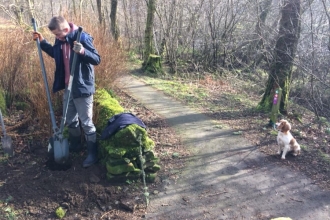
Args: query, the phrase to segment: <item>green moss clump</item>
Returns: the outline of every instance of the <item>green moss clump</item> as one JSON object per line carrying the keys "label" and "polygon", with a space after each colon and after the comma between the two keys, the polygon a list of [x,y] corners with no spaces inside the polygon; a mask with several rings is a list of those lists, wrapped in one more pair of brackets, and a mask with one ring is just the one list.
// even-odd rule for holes
{"label": "green moss clump", "polygon": [[21,110],[24,111],[28,109],[30,107],[28,103],[24,102],[19,102],[18,100],[15,104],[17,110]]}
{"label": "green moss clump", "polygon": [[112,182],[124,183],[125,182],[128,180],[137,180],[141,178],[141,171],[139,170],[135,171],[134,171],[121,174],[115,175],[108,172],[106,175],[107,179],[108,180]]}
{"label": "green moss clump", "polygon": [[151,160],[144,163],[144,167],[147,168],[148,167],[152,167],[158,164],[159,162],[159,158],[153,160]]}
{"label": "green moss clump", "polygon": [[150,183],[151,183],[155,182],[157,175],[157,173],[146,173],[146,181]]}
{"label": "green moss clump", "polygon": [[126,154],[127,150],[128,149],[123,148],[119,148],[108,146],[106,146],[106,151],[108,155],[109,156],[113,158],[118,158],[118,159],[123,157]]}
{"label": "green moss clump", "polygon": [[138,157],[140,149],[140,144],[137,139],[139,134],[142,134],[142,146],[143,152],[148,152],[153,149],[155,145],[154,141],[149,138],[145,129],[135,124],[133,124],[124,128],[119,131],[114,135],[108,139],[100,141],[100,147],[101,157],[107,154],[112,157],[116,158],[120,158],[124,156],[129,158],[134,157]]}
{"label": "green moss clump", "polygon": [[145,168],[147,169],[147,170],[155,173],[156,172],[160,170],[161,169],[160,165],[156,164],[153,166]]}
{"label": "green moss clump", "polygon": [[[156,176],[155,172],[159,171],[160,167],[158,164],[159,158],[155,157],[153,150],[155,146],[154,141],[149,138],[146,129],[143,128],[136,124],[131,124],[118,131],[108,139],[99,141],[99,155],[101,162],[107,169],[107,179],[112,182],[125,182],[128,180],[136,180],[141,178],[141,161],[139,160],[140,154],[140,144],[141,144],[143,156],[147,162],[143,166],[146,170],[147,182],[153,182]],[[97,91],[95,97],[95,123],[98,134],[102,132],[108,124],[108,120],[117,114],[124,113],[124,109],[119,104],[117,100],[113,98],[106,90],[102,89]],[[141,135],[141,143],[138,141]]]}
{"label": "green moss clump", "polygon": [[153,141],[147,136],[147,131],[143,128],[136,124],[132,124],[117,132],[114,136],[114,142],[116,146],[128,147],[135,146],[139,147],[140,143],[138,142],[138,138],[141,133],[141,140],[144,153],[153,149],[155,145]]}
{"label": "green moss clump", "polygon": [[61,219],[65,216],[66,212],[66,210],[61,207],[58,207],[55,212],[56,216],[60,219]]}
{"label": "green moss clump", "polygon": [[145,152],[145,157],[146,161],[152,160],[156,159],[155,155],[153,151],[149,151]]}
{"label": "green moss clump", "polygon": [[62,135],[63,133],[63,138],[69,138],[69,131],[66,125],[63,130],[63,131]]}
{"label": "green moss clump", "polygon": [[126,165],[130,163],[132,161],[128,158],[123,158],[117,159],[113,158],[109,158],[107,161],[108,164],[112,166],[121,165]]}
{"label": "green moss clump", "polygon": [[108,162],[106,166],[108,172],[111,174],[120,174],[134,171],[139,172],[140,170],[141,169],[136,169],[133,164],[133,163],[124,164],[120,165],[114,165],[116,166],[110,165]]}
{"label": "green moss clump", "polygon": [[162,73],[163,71],[162,67],[161,58],[160,56],[154,54],[150,54],[146,63],[144,66],[145,71],[149,73],[156,74]]}
{"label": "green moss clump", "polygon": [[99,89],[101,90],[97,90],[94,96],[95,98],[95,109],[96,127],[98,132],[100,132],[107,126],[108,120],[109,119],[115,115],[124,112],[124,110],[116,99],[111,97],[111,95],[104,89]]}

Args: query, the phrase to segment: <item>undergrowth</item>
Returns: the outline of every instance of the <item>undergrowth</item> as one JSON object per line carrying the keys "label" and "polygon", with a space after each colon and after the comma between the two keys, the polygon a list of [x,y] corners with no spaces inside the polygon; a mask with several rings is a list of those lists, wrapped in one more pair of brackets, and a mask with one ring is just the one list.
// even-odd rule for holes
{"label": "undergrowth", "polygon": [[[45,124],[49,125],[47,130],[51,132],[49,109],[43,77],[36,42],[32,40],[32,24],[30,28],[16,26],[10,28],[10,34],[5,34],[9,32],[5,27],[0,28],[0,46],[3,50],[0,54],[0,59],[3,63],[0,66],[0,91],[4,91],[6,99],[6,110],[10,113],[18,110],[22,110],[28,115],[32,115],[43,128]],[[83,25],[85,31],[91,34],[94,39],[94,45],[101,57],[101,63],[95,67],[95,81],[98,89],[103,88],[111,88],[114,82],[121,74],[125,73],[125,67],[126,55],[118,43],[113,41],[109,33],[104,31],[102,27],[97,26],[89,19],[86,18],[82,23],[76,25]],[[48,86],[50,90],[52,102],[55,114],[61,116],[63,90],[55,94],[52,93],[53,75],[55,68],[53,59],[43,52],[43,58],[45,65],[45,69],[47,76]],[[55,38],[47,28],[38,29],[49,42],[53,43]]]}

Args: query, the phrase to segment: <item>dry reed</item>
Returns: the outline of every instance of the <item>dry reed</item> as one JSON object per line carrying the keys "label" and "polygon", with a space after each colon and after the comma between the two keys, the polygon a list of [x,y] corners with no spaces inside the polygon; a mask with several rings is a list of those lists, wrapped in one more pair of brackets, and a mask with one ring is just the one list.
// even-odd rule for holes
{"label": "dry reed", "polygon": [[[33,118],[37,118],[40,126],[51,131],[51,127],[49,111],[43,78],[36,44],[32,39],[32,30],[27,30],[23,28],[18,27],[9,29],[0,29],[0,48],[2,48],[0,55],[0,59],[2,63],[0,66],[0,88],[5,91],[7,108],[9,113],[14,112],[18,103],[23,102],[29,106],[25,110],[30,112]],[[124,53],[117,43],[112,40],[107,31],[91,22],[86,21],[82,25],[85,31],[92,35],[95,47],[98,51],[101,57],[101,64],[95,67],[95,77],[97,88],[104,88],[111,89],[114,82],[120,75],[125,73],[125,57]],[[53,60],[47,54],[43,53],[48,82],[50,90],[52,90],[53,76],[55,66]],[[53,105],[57,118],[61,118],[62,100],[62,92],[53,95],[51,91],[51,96]],[[49,42],[54,42],[54,38],[48,30],[40,30]]]}

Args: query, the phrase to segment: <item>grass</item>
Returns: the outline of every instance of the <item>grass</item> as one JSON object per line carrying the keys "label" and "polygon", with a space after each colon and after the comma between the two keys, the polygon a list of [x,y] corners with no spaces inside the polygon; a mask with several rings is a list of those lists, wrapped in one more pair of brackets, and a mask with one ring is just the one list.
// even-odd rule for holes
{"label": "grass", "polygon": [[0,165],[2,163],[6,163],[8,160],[8,155],[1,152],[0,155]]}
{"label": "grass", "polygon": [[[175,98],[200,112],[209,116],[215,121],[227,128],[234,130],[232,135],[240,135],[259,148],[261,152],[271,156],[275,155],[277,150],[276,137],[278,132],[269,126],[270,113],[258,109],[258,104],[262,97],[262,85],[266,79],[259,79],[259,82],[254,82],[248,79],[231,76],[228,72],[225,77],[217,77],[205,74],[203,77],[195,78],[182,78],[166,75],[161,78],[154,78],[144,74],[139,73],[138,78],[153,87]],[[292,125],[292,134],[298,141],[303,151],[299,158],[299,168],[309,176],[311,170],[319,175],[315,181],[319,181],[325,184],[324,187],[330,187],[322,180],[328,178],[328,173],[324,173],[323,168],[326,170],[330,162],[330,148],[329,141],[330,127],[327,120],[324,118],[317,119],[315,115],[305,107],[290,101],[288,104],[288,115],[277,115],[281,118],[284,118],[290,121]],[[310,162],[311,158],[315,158],[312,165]],[[295,170],[295,163],[290,163]]]}
{"label": "grass", "polygon": [[[327,162],[329,165],[330,163],[330,156],[327,154],[326,154],[320,150],[319,149],[319,153],[323,160]],[[326,168],[326,167],[324,168],[328,170],[330,168]]]}
{"label": "grass", "polygon": [[8,198],[3,201],[0,201],[0,217],[1,217],[8,220],[14,220],[18,218],[16,217],[19,212],[12,207],[11,207],[9,203],[13,200],[13,197],[9,196]]}
{"label": "grass", "polygon": [[[213,112],[224,111],[235,112],[242,109],[237,106],[243,106],[250,111],[255,111],[255,107],[257,104],[257,102],[250,99],[247,94],[243,93],[234,93],[223,91],[216,99],[212,99],[216,96],[214,89],[210,88],[208,82],[201,80],[197,81],[186,79],[179,79],[175,78],[167,79],[156,78],[143,75],[138,77],[141,78],[148,84],[179,100],[180,100],[195,108],[206,108]],[[223,103],[224,101],[227,105],[219,105],[219,103]]]}
{"label": "grass", "polygon": [[326,133],[329,134],[330,134],[330,127],[327,127],[325,130]]}
{"label": "grass", "polygon": [[164,93],[173,95],[176,98],[184,100],[189,103],[196,101],[201,101],[207,97],[207,91],[202,88],[198,87],[196,84],[190,83],[184,83],[184,82],[161,79],[149,77],[143,77],[146,83],[151,85],[163,91]]}
{"label": "grass", "polygon": [[308,151],[308,146],[304,145],[300,145],[301,149],[305,151]]}

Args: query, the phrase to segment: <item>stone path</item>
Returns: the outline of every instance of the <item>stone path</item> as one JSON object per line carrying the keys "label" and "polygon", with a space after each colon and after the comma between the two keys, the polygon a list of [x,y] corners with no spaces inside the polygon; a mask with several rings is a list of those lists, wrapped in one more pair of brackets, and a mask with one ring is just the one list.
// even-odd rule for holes
{"label": "stone path", "polygon": [[277,217],[289,217],[295,220],[330,220],[330,191],[324,191],[317,186],[308,178],[301,173],[267,162],[267,156],[259,152],[257,148],[241,137],[236,135],[229,129],[219,129],[217,122],[169,97],[131,76],[125,76],[120,82],[124,90],[151,110],[165,118],[180,136],[184,145],[193,153],[186,167],[180,175],[180,179],[175,183],[168,180],[162,180],[163,189],[158,195],[151,195],[151,202],[145,219],[224,219],[228,220],[241,219],[269,219]]}

